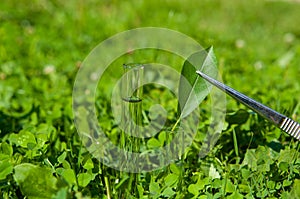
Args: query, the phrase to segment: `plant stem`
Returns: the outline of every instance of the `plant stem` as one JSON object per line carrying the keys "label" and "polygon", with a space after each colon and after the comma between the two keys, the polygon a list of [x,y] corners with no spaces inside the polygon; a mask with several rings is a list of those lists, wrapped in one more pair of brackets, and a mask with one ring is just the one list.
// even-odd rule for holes
{"label": "plant stem", "polygon": [[172,128],[171,131],[173,132],[175,130],[181,119],[182,118],[178,118],[176,122]]}
{"label": "plant stem", "polygon": [[111,195],[109,181],[107,176],[104,177],[104,178],[107,195],[107,198],[110,199],[111,199]]}
{"label": "plant stem", "polygon": [[238,145],[237,138],[234,126],[233,129],[232,133],[233,131],[233,135],[234,149],[236,157],[236,164],[239,164],[240,159],[239,154],[239,150]]}

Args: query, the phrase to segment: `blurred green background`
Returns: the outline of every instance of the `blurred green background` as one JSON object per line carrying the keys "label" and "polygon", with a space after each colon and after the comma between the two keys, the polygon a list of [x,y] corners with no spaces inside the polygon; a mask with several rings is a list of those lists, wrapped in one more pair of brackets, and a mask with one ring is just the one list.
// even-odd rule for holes
{"label": "blurred green background", "polygon": [[[33,1],[29,3],[25,1],[2,1],[0,14],[1,24],[0,38],[1,42],[0,54],[3,77],[8,72],[23,70],[28,76],[38,74],[48,65],[52,65],[61,74],[69,75],[68,79],[75,76],[78,64],[82,61],[95,46],[105,39],[119,32],[138,27],[154,26],[168,28],[179,31],[195,39],[204,47],[214,46],[219,63],[219,68],[222,73],[225,82],[239,90],[253,96],[261,91],[261,96],[267,95],[278,101],[285,101],[287,95],[291,101],[295,92],[299,90],[298,80],[299,76],[299,37],[300,27],[296,24],[299,17],[299,4],[295,2],[273,1],[254,1],[250,2],[242,1],[205,1],[177,1],[67,1],[63,2],[57,1]],[[269,101],[270,106],[277,108],[277,103]],[[287,109],[290,103],[286,102],[281,105]],[[70,85],[65,89],[71,90]]]}

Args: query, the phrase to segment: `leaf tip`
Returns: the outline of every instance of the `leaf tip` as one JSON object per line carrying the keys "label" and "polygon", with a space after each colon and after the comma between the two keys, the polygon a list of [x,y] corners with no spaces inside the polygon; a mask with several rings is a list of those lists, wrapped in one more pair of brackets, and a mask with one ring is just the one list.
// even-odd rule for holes
{"label": "leaf tip", "polygon": [[209,47],[207,51],[208,51],[208,54],[213,53],[214,49],[213,45]]}

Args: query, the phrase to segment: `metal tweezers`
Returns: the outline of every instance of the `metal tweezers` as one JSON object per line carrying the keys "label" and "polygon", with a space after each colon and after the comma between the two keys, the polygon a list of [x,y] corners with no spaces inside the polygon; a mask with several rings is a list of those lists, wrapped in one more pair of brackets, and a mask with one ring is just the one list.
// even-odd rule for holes
{"label": "metal tweezers", "polygon": [[213,85],[217,87],[235,99],[263,117],[272,123],[285,132],[289,134],[299,140],[300,140],[300,124],[297,122],[289,118],[260,103],[241,93],[212,78],[205,74],[200,71],[196,71],[197,74],[209,82]]}

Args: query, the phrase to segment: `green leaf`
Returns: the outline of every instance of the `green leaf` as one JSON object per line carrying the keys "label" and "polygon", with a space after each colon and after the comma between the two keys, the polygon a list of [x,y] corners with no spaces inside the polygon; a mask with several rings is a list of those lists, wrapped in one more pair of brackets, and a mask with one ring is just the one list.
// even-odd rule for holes
{"label": "green leaf", "polygon": [[279,188],[280,190],[282,186],[281,182],[277,182],[279,183],[276,183],[275,189],[279,190]]}
{"label": "green leaf", "polygon": [[65,150],[57,159],[59,163],[63,163],[63,162],[65,159],[67,154]]}
{"label": "green leaf", "polygon": [[76,184],[76,179],[74,171],[71,169],[62,169],[61,174],[66,181],[70,184]]}
{"label": "green leaf", "polygon": [[173,197],[171,196],[175,195],[175,193],[172,189],[171,187],[167,187],[162,193],[163,196],[168,197]]}
{"label": "green leaf", "polygon": [[52,199],[67,199],[67,194],[68,188],[66,187],[64,187],[60,189],[55,196],[52,197]]}
{"label": "green leaf", "polygon": [[247,149],[244,159],[242,163],[243,166],[246,165],[253,170],[256,171],[257,167],[257,161],[255,151],[254,149]]}
{"label": "green leaf", "polygon": [[26,130],[22,130],[17,134],[11,134],[9,138],[10,141],[18,146],[20,146],[26,148],[32,144],[36,145],[36,140],[34,134],[33,134],[30,132]]}
{"label": "green leaf", "polygon": [[93,169],[94,167],[93,161],[92,161],[90,157],[85,163],[83,166],[85,169],[90,170],[88,169]]}
{"label": "green leaf", "polygon": [[191,55],[184,63],[181,73],[180,84],[179,82],[178,110],[180,118],[183,118],[190,114],[204,99],[208,94],[212,86],[203,79],[196,74],[196,71],[199,70],[203,72],[213,78],[217,78],[216,59],[215,57],[212,46],[208,51],[209,52],[203,51],[197,52]]}
{"label": "green leaf", "polygon": [[56,186],[57,180],[53,175],[50,169],[42,167],[39,167],[32,164],[26,163],[15,166],[14,169],[15,173],[14,174],[14,178],[20,187],[21,191],[23,195],[28,197],[29,198],[48,198],[52,198],[52,196],[56,194],[57,190]]}
{"label": "green leaf", "polygon": [[282,171],[288,171],[289,167],[289,163],[285,162],[280,162],[279,165],[279,169]]}
{"label": "green leaf", "polygon": [[245,179],[248,179],[251,174],[251,171],[247,169],[243,168],[241,170],[242,177]]}
{"label": "green leaf", "polygon": [[165,131],[163,131],[161,132],[160,133],[158,137],[158,139],[161,144],[162,147],[166,141],[167,136]]}
{"label": "green leaf", "polygon": [[222,180],[221,180],[217,178],[218,179],[214,179],[212,183],[212,188],[221,188],[223,184]]}
{"label": "green leaf", "polygon": [[292,183],[292,181],[290,180],[284,180],[283,183],[283,187],[287,187],[291,185]]}
{"label": "green leaf", "polygon": [[143,197],[144,189],[142,185],[137,185],[137,189],[139,194],[139,198],[142,198]]}
{"label": "green leaf", "polygon": [[175,185],[178,181],[178,175],[174,174],[170,174],[166,176],[165,179],[165,185],[169,187],[171,187]]}
{"label": "green leaf", "polygon": [[300,154],[299,153],[297,150],[293,149],[283,149],[285,150],[281,150],[279,155],[278,160],[279,163],[282,162],[292,163],[295,157],[296,157]]}
{"label": "green leaf", "polygon": [[170,165],[170,169],[172,172],[173,173],[179,176],[181,173],[180,169],[179,169],[175,163],[171,163]]}
{"label": "green leaf", "polygon": [[151,195],[156,195],[160,193],[160,187],[158,183],[156,182],[151,182],[149,186],[149,190]]}
{"label": "green leaf", "polygon": [[227,197],[227,199],[243,199],[243,195],[242,195],[238,192],[234,192],[234,193]]}
{"label": "green leaf", "polygon": [[197,198],[199,199],[207,199],[209,197],[206,195],[202,195]]}
{"label": "green leaf", "polygon": [[210,184],[210,180],[209,177],[205,177],[207,178],[201,179],[199,178],[196,184],[197,186],[198,188],[199,186],[199,190],[201,190],[205,188],[205,186],[209,185]]}
{"label": "green leaf", "polygon": [[190,184],[188,187],[188,191],[194,195],[197,196],[199,193],[199,186],[198,186],[195,184]]}
{"label": "green leaf", "polygon": [[62,164],[65,169],[70,169],[71,167],[70,163],[66,160],[64,160],[63,159]]}
{"label": "green leaf", "polygon": [[249,116],[250,115],[248,111],[241,109],[239,110],[233,114],[228,114],[226,117],[226,121],[230,124],[243,124],[248,120]]}
{"label": "green leaf", "polygon": [[299,190],[300,185],[300,181],[299,179],[295,179],[292,190],[291,190],[289,198],[293,198],[297,199],[295,198],[300,198],[300,188]]}
{"label": "green leaf", "polygon": [[162,145],[161,142],[160,142],[155,138],[150,138],[147,143],[147,145],[149,149],[153,149],[161,146]]}
{"label": "green leaf", "polygon": [[225,191],[228,193],[232,193],[236,190],[234,184],[229,180],[227,180],[226,183],[226,187]]}
{"label": "green leaf", "polygon": [[12,174],[13,168],[13,167],[9,160],[3,160],[5,161],[0,161],[0,180],[2,180],[6,178],[6,176],[10,174],[11,172]]}
{"label": "green leaf", "polygon": [[266,197],[268,194],[268,190],[266,189],[261,189],[263,190],[258,190],[257,194],[256,195],[257,197],[262,198],[266,198]]}
{"label": "green leaf", "polygon": [[262,146],[259,146],[256,150],[256,156],[258,160],[257,161],[257,165],[258,165],[257,169],[260,171],[266,171],[266,172],[270,171],[270,166],[273,162],[272,158],[271,157],[271,153],[270,148]]}
{"label": "green leaf", "polygon": [[267,183],[267,187],[272,190],[273,189],[275,189],[276,182],[272,181],[268,181]]}
{"label": "green leaf", "polygon": [[41,124],[40,124],[36,130],[35,135],[38,145],[39,148],[43,147],[45,144],[49,139],[51,132],[55,131],[55,128],[53,126],[43,123]]}
{"label": "green leaf", "polygon": [[82,187],[85,187],[89,184],[93,177],[91,174],[87,173],[81,173],[77,175],[78,185]]}
{"label": "green leaf", "polygon": [[5,155],[12,156],[13,154],[13,149],[11,145],[5,142],[2,142],[0,146],[0,152],[3,154],[7,154]]}
{"label": "green leaf", "polygon": [[250,187],[248,186],[250,185],[240,184],[238,186],[238,190],[242,193],[250,193],[251,191]]}

